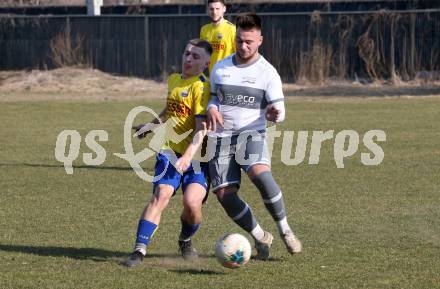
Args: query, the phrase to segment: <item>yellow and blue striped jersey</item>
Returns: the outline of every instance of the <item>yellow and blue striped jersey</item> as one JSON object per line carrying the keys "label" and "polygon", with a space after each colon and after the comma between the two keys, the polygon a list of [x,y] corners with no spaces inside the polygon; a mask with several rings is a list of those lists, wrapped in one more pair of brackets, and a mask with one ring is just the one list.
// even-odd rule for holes
{"label": "yellow and blue striped jersey", "polygon": [[[209,82],[203,74],[198,75],[187,79],[183,79],[181,74],[174,73],[168,79],[168,89],[166,107],[166,119],[172,119],[174,126],[174,132],[179,135],[183,134],[192,129],[193,131],[195,128],[195,117],[205,117],[207,104],[210,98],[210,89]],[[175,153],[183,154],[190,143],[191,143],[193,134],[191,134],[178,144],[168,141],[167,141],[164,149],[172,149]]]}
{"label": "yellow and blue striped jersey", "polygon": [[210,59],[211,61],[209,68],[210,73],[215,63],[223,59],[231,54],[235,52],[235,43],[236,29],[235,25],[230,22],[226,20],[217,26],[215,26],[211,23],[204,25],[201,29],[200,34],[200,38],[205,40],[209,42],[212,46],[213,52]]}

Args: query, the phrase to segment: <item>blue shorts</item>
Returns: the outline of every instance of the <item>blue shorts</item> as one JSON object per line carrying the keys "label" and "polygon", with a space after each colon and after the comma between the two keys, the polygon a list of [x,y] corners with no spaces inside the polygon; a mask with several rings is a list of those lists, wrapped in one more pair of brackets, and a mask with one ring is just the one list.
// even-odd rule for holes
{"label": "blue shorts", "polygon": [[153,191],[159,184],[163,184],[170,185],[174,188],[174,194],[182,184],[182,191],[185,192],[187,186],[193,183],[197,183],[203,186],[206,189],[207,193],[209,189],[207,175],[208,177],[208,167],[207,163],[200,163],[200,171],[196,172],[194,169],[192,164],[182,175],[177,171],[165,154],[158,153],[156,157],[155,172],[155,176],[160,176],[166,168],[165,174],[158,180],[154,182]]}

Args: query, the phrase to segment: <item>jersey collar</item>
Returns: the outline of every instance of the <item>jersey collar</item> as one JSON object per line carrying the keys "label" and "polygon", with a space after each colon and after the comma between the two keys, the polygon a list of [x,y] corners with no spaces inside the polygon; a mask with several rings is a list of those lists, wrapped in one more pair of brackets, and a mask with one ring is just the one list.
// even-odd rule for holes
{"label": "jersey collar", "polygon": [[237,60],[236,59],[236,55],[235,53],[232,57],[232,62],[235,66],[239,68],[243,68],[248,67],[259,61],[262,56],[261,55],[260,53],[257,58],[253,61],[249,63],[245,64],[238,64]]}

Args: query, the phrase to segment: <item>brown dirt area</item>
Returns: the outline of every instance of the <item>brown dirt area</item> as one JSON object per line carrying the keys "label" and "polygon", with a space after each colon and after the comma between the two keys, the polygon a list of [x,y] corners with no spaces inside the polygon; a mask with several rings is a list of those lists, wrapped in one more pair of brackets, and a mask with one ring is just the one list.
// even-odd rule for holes
{"label": "brown dirt area", "polygon": [[[83,68],[60,68],[53,70],[43,71],[39,70],[23,71],[0,71],[0,101],[46,101],[53,100],[84,101],[97,101],[114,100],[119,101],[158,98],[164,98],[166,94],[166,83],[132,77],[125,77],[108,74],[95,69]],[[391,85],[385,82],[375,82],[367,84],[362,84],[358,82],[342,81],[330,81],[322,85],[298,84],[284,84],[283,88],[286,96],[297,98],[322,98],[381,97],[393,97],[440,96],[440,81],[430,82],[415,81],[407,83],[395,83]]]}

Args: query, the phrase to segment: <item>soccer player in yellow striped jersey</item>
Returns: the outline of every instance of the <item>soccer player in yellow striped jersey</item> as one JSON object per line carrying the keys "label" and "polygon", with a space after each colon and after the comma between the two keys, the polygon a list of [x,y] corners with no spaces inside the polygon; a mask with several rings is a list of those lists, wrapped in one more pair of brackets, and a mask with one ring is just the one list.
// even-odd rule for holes
{"label": "soccer player in yellow striped jersey", "polygon": [[224,14],[226,10],[225,0],[209,0],[207,10],[212,22],[205,25],[201,28],[200,34],[200,38],[208,41],[212,45],[213,51],[209,68],[210,73],[215,63],[235,52],[235,41],[236,29],[235,25],[224,19]]}
{"label": "soccer player in yellow striped jersey", "polygon": [[175,134],[182,135],[193,129],[195,131],[177,144],[169,140],[156,156],[155,175],[157,180],[153,181],[153,194],[142,214],[138,224],[134,252],[127,258],[126,265],[130,267],[136,266],[142,263],[149,243],[160,222],[161,214],[176,191],[182,185],[183,197],[183,211],[181,215],[181,230],[178,245],[184,259],[193,259],[198,257],[197,252],[192,245],[191,238],[199,228],[202,216],[201,209],[203,202],[206,198],[208,192],[207,175],[207,163],[200,163],[200,168],[193,168],[191,161],[201,144],[206,133],[206,106],[210,96],[210,89],[208,80],[203,76],[203,72],[209,65],[212,48],[208,41],[200,39],[189,40],[182,57],[182,74],[172,74],[168,80],[168,93],[165,107],[158,117],[148,124],[144,124],[134,127],[139,138],[143,137],[149,132],[148,128],[170,120],[173,122],[173,129]]}

